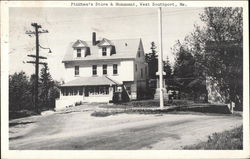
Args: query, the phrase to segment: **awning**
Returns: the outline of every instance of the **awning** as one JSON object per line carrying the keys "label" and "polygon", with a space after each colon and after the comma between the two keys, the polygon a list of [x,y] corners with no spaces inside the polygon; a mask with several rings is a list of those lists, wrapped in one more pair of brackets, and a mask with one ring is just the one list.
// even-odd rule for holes
{"label": "awning", "polygon": [[119,83],[106,76],[97,76],[95,77],[80,77],[74,80],[68,82],[62,85],[61,86],[61,87],[76,86],[100,86],[109,85],[107,86],[116,85],[120,85]]}

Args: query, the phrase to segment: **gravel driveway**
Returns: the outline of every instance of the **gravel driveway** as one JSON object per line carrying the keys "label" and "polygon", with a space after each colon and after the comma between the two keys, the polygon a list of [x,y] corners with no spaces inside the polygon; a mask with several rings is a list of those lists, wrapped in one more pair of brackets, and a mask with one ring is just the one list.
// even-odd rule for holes
{"label": "gravel driveway", "polygon": [[81,107],[71,109],[70,111],[58,112],[49,115],[29,117],[10,121],[9,137],[10,145],[10,149],[18,150],[22,149],[29,150],[36,150],[40,149],[49,150],[61,150],[59,149],[68,150],[77,149],[88,150],[126,150],[149,149],[160,149],[165,150],[180,149],[184,146],[206,141],[208,136],[215,132],[220,132],[234,128],[238,126],[242,125],[242,117],[230,115],[219,115],[187,114],[166,114],[162,115],[127,114],[119,114],[106,117],[94,117],[90,115],[97,107],[93,106],[79,106]]}

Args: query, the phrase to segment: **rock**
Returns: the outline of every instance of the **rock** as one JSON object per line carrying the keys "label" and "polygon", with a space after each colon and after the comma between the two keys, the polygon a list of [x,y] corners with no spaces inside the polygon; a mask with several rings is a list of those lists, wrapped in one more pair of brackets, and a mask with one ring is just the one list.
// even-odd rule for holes
{"label": "rock", "polygon": [[49,115],[53,114],[55,112],[51,110],[47,111],[45,111],[41,112],[41,114],[42,116]]}

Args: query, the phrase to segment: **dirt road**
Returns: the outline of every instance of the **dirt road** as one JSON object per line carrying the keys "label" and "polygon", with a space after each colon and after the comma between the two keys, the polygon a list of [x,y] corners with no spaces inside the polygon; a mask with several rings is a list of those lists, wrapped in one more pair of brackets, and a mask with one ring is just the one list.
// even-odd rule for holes
{"label": "dirt road", "polygon": [[52,150],[66,149],[64,150],[78,149],[87,150],[85,149],[96,150],[125,150],[148,149],[160,149],[165,150],[176,149],[180,149],[184,146],[194,144],[202,141],[206,141],[208,136],[215,132],[220,132],[234,128],[242,124],[242,117],[240,117],[229,115],[207,115],[175,114],[155,115],[129,114],[121,114],[105,117],[94,117],[90,115],[91,111],[80,111],[82,112],[61,113],[57,113],[45,116],[32,117],[14,120],[10,121],[10,149],[20,150],[18,149],[33,150],[41,149]]}

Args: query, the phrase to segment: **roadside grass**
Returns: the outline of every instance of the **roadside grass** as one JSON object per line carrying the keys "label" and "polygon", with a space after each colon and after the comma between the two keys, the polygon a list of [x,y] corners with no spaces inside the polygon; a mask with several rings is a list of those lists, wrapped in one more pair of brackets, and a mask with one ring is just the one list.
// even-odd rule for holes
{"label": "roadside grass", "polygon": [[199,144],[188,146],[186,146],[182,149],[191,150],[200,150],[198,149],[207,150],[242,150],[243,148],[243,126],[241,126],[231,130],[220,133],[215,133],[208,137],[208,141],[199,143]]}
{"label": "roadside grass", "polygon": [[115,111],[93,111],[95,112],[91,113],[91,116],[98,117],[106,117],[111,115],[115,115],[120,113],[124,113],[123,112]]}
{"label": "roadside grass", "polygon": [[[155,99],[148,99],[146,100],[137,100],[121,103],[119,103],[111,105],[104,105],[99,107],[104,108],[132,108],[130,107],[137,108],[150,108],[159,107],[160,105],[160,104],[159,100]],[[164,100],[164,106],[187,106],[192,104],[194,102],[187,100],[174,100],[170,102],[171,101]]]}
{"label": "roadside grass", "polygon": [[170,111],[166,109],[161,110],[159,109],[122,109],[118,110],[112,109],[114,110],[102,110],[96,111],[92,113],[91,112],[91,116],[98,117],[106,117],[112,115],[116,115],[124,113],[129,114],[165,114]]}
{"label": "roadside grass", "polygon": [[142,100],[132,101],[121,103],[109,105],[102,105],[98,107],[101,108],[105,108],[109,110],[107,111],[115,110],[119,110],[124,112],[125,113],[133,113],[152,114],[163,113],[167,113],[176,112],[174,113],[182,112],[186,112],[195,113],[193,112],[202,113],[225,114],[231,114],[230,110],[228,109],[227,105],[219,104],[199,103],[194,103],[193,101],[187,100],[182,100],[164,101],[164,107],[166,107],[162,110],[159,109],[159,100],[149,99],[151,100]]}

